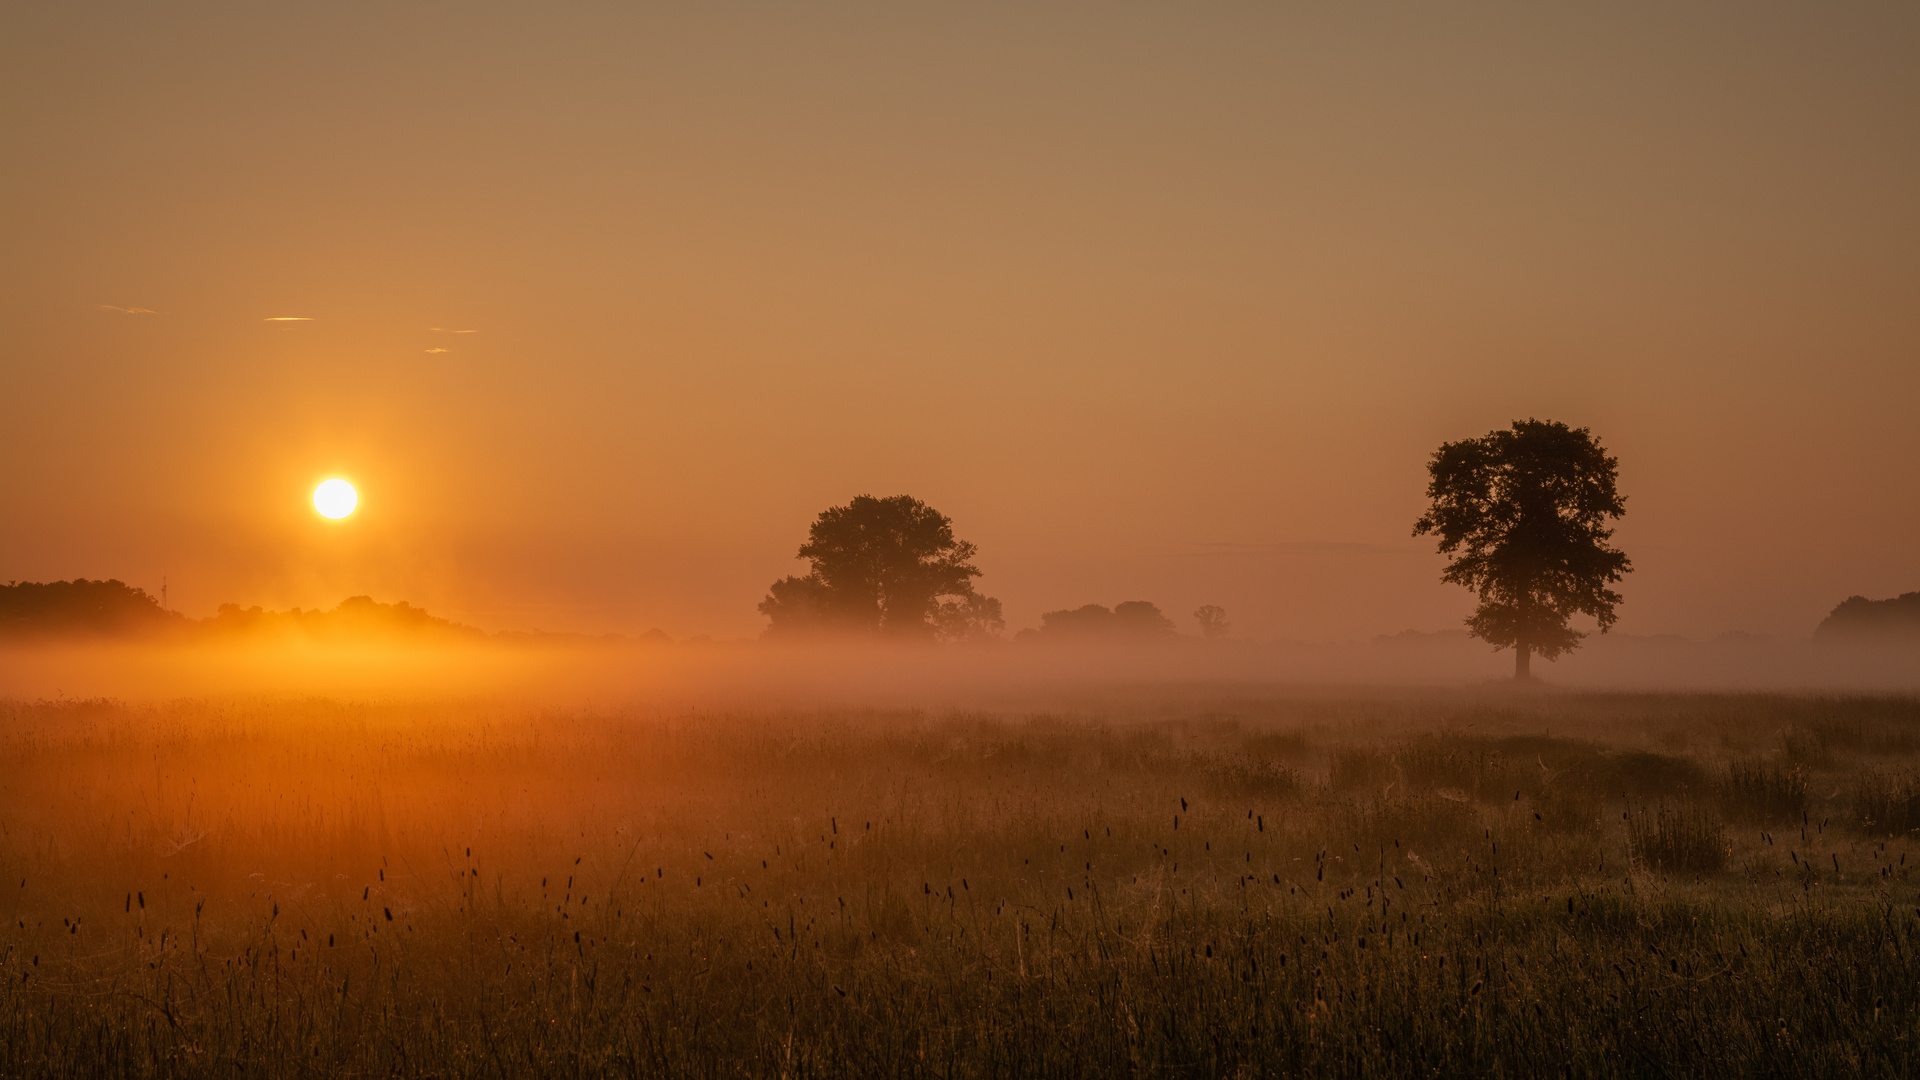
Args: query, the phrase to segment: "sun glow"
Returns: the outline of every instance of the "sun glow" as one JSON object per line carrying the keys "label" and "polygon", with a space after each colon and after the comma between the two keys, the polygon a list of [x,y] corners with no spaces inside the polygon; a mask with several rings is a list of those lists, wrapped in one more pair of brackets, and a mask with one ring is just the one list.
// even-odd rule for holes
{"label": "sun glow", "polygon": [[351,514],[357,506],[357,492],[350,483],[342,479],[335,478],[324,481],[313,492],[313,503],[317,512],[330,519],[341,519]]}

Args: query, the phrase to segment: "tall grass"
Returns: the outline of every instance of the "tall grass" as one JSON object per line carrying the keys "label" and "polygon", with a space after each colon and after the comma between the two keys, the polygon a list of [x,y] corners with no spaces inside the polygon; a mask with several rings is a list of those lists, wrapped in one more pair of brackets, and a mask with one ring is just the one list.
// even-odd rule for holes
{"label": "tall grass", "polygon": [[1776,760],[1742,756],[1729,761],[1724,781],[1722,804],[1735,814],[1765,823],[1796,822],[1806,816],[1809,804],[1807,779],[1802,771]]}
{"label": "tall grass", "polygon": [[1914,1075],[1920,1054],[1919,848],[1889,822],[1913,799],[1912,762],[1845,776],[1846,802],[1801,786],[1802,821],[1726,829],[1716,816],[1738,766],[1779,752],[1776,732],[1814,716],[1858,721],[1864,746],[1920,729],[1913,702],[1539,696],[1487,706],[1445,697],[1344,701],[1274,695],[1244,704],[1154,699],[1138,710],[930,716],[907,712],[748,716],[544,715],[497,709],[261,701],[132,708],[105,703],[0,707],[0,1074],[28,1076],[801,1076]]}
{"label": "tall grass", "polygon": [[1866,773],[1859,780],[1855,800],[1855,818],[1860,827],[1870,832],[1904,834],[1920,831],[1920,774],[1912,770],[1893,772],[1875,770]]}
{"label": "tall grass", "polygon": [[1633,857],[1653,871],[1710,874],[1725,869],[1731,847],[1725,828],[1698,805],[1684,804],[1676,807],[1662,806],[1652,813],[1643,810],[1629,815],[1627,830],[1628,850]]}

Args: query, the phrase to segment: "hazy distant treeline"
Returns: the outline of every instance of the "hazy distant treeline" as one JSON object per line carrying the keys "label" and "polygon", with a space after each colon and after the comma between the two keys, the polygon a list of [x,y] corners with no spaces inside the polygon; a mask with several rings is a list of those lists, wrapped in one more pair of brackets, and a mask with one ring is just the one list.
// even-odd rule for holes
{"label": "hazy distant treeline", "polygon": [[184,615],[164,609],[154,596],[115,579],[96,581],[80,579],[47,583],[13,582],[0,586],[0,635],[21,636],[76,634],[142,635],[184,630],[191,622]]}
{"label": "hazy distant treeline", "polygon": [[158,599],[144,590],[117,580],[75,580],[49,583],[19,582],[0,585],[0,637],[19,639],[86,637],[201,639],[246,636],[281,636],[325,640],[348,640],[389,637],[435,638],[453,641],[535,635],[496,635],[431,614],[406,602],[380,603],[367,596],[349,597],[333,609],[270,611],[258,606],[243,608],[236,604],[221,604],[215,616],[198,620],[163,607]]}
{"label": "hazy distant treeline", "polygon": [[[0,583],[0,642],[72,638],[209,640],[282,637],[324,641],[348,641],[379,638],[448,642],[555,642],[629,641],[663,644],[674,640],[658,628],[637,636],[525,632],[493,632],[447,619],[404,601],[385,604],[367,596],[348,597],[335,608],[275,611],[227,603],[210,618],[198,619],[164,608],[155,596],[116,579]],[[1128,600],[1109,607],[1097,603],[1042,613],[1039,627],[1011,635],[1016,642],[1139,645],[1193,638],[1180,632],[1177,622],[1149,600]],[[1883,601],[1854,596],[1836,606],[1814,633],[1814,641],[1827,645],[1920,643],[1920,591]],[[1191,614],[1201,638],[1216,639],[1228,633],[1225,609],[1207,604]],[[967,635],[974,639],[999,637],[996,629]],[[1464,636],[1455,634],[1413,635],[1421,640]]]}
{"label": "hazy distant treeline", "polygon": [[[0,638],[15,640],[76,637],[212,639],[246,637],[296,637],[329,642],[379,638],[437,639],[446,641],[623,640],[664,643],[672,639],[657,628],[632,640],[616,634],[591,639],[583,635],[507,632],[493,633],[441,617],[406,602],[381,603],[368,596],[347,597],[336,608],[275,611],[226,603],[211,618],[195,619],[163,607],[158,598],[121,580],[78,580],[47,583],[21,582],[0,585]],[[1040,628],[1021,631],[1015,639],[1027,641],[1142,643],[1179,637],[1175,622],[1150,601],[1134,600],[1107,607],[1097,604],[1043,613]],[[1193,613],[1203,637],[1219,637],[1228,629],[1224,610],[1211,604]],[[976,639],[998,636],[998,625],[955,636]]]}
{"label": "hazy distant treeline", "polygon": [[1891,599],[1875,601],[1856,595],[1839,604],[1817,628],[1815,634],[1816,640],[1835,641],[1870,639],[1909,639],[1920,641],[1920,592],[1910,592]]}

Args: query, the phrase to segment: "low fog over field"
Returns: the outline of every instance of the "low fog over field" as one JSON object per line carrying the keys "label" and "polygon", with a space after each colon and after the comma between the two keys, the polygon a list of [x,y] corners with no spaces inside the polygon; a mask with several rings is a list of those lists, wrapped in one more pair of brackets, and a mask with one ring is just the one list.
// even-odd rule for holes
{"label": "low fog over field", "polygon": [[[835,702],[909,707],[1003,701],[1086,685],[1125,687],[1216,683],[1467,687],[1510,682],[1510,661],[1461,634],[1399,636],[1349,644],[1277,645],[1179,643],[1149,647],[1005,644],[950,649],[832,645],[598,643],[424,643],[363,645],[280,641],[173,644],[44,644],[0,650],[0,689],[15,699],[111,697],[138,701],[244,693],[371,697],[481,694],[519,700],[771,704]],[[1920,686],[1920,659],[1912,648],[1894,645],[1860,648],[1734,638],[1705,642],[1612,636],[1540,670],[1541,689],[1737,689],[1840,692],[1913,691]]]}

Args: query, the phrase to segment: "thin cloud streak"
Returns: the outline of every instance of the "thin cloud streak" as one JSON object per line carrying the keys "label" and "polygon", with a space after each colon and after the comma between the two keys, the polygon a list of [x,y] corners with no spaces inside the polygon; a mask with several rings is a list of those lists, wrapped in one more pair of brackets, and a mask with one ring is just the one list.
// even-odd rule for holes
{"label": "thin cloud streak", "polygon": [[314,321],[308,317],[267,317],[261,321],[278,322],[309,321]]}
{"label": "thin cloud streak", "polygon": [[1263,544],[1230,542],[1197,542],[1193,546],[1201,550],[1187,551],[1180,554],[1191,556],[1297,554],[1326,555],[1405,555],[1418,553],[1421,549],[1414,545],[1399,546],[1369,542],[1334,541],[1289,541]]}
{"label": "thin cloud streak", "polygon": [[108,304],[99,304],[98,309],[105,311],[113,311],[129,315],[156,314],[157,312],[152,309],[133,307],[124,307]]}

